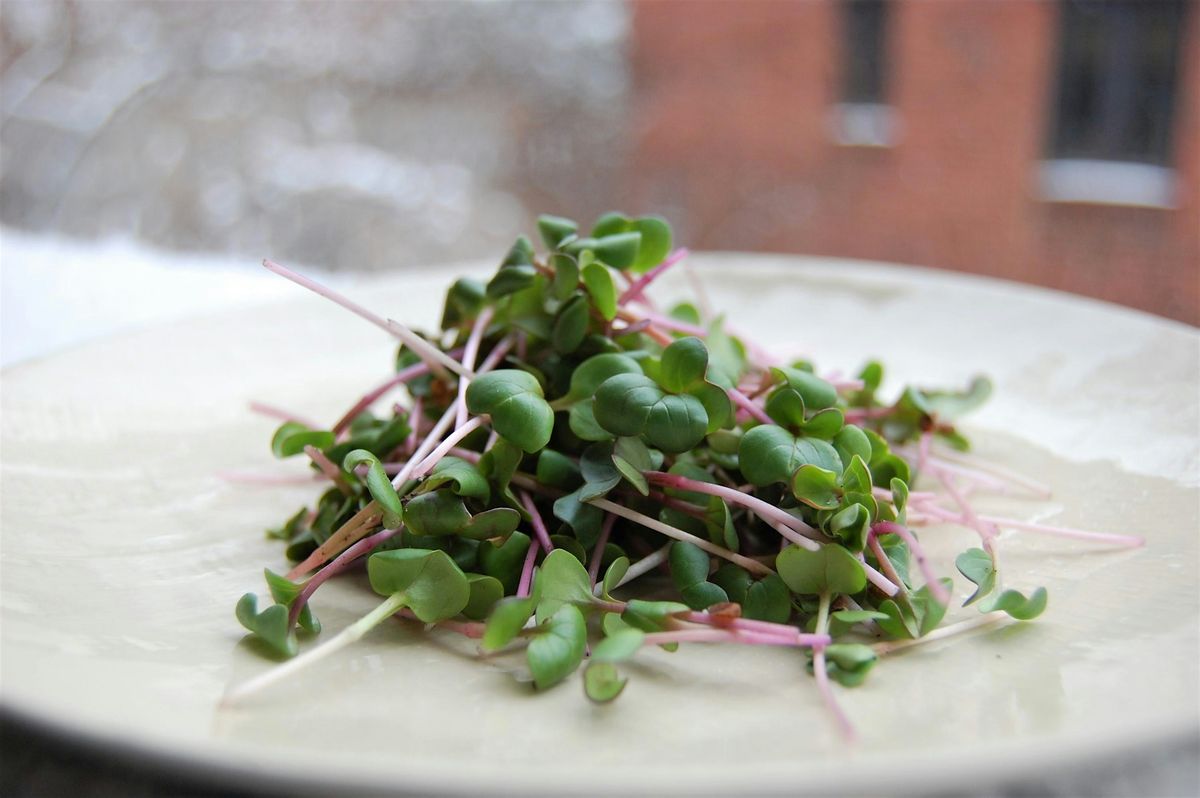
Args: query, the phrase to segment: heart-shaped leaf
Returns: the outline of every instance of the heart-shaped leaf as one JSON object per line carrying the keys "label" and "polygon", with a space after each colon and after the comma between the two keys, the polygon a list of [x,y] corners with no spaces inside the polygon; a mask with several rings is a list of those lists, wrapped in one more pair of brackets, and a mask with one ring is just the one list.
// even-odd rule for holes
{"label": "heart-shaped leaf", "polygon": [[484,650],[493,651],[503,647],[516,638],[534,613],[537,602],[536,592],[532,595],[524,598],[510,597],[503,599],[494,605],[486,623],[481,643]]}
{"label": "heart-shaped leaf", "polygon": [[554,412],[544,399],[541,385],[533,375],[521,370],[503,369],[476,376],[470,383],[466,392],[467,409],[474,414],[489,414],[496,433],[528,452],[535,452],[545,447],[553,432]]}
{"label": "heart-shaped leaf", "polygon": [[580,561],[571,553],[561,549],[557,549],[549,553],[542,563],[536,578],[539,594],[541,598],[537,608],[537,615],[539,623],[552,616],[565,604],[589,605],[594,601],[590,578],[586,569]]}
{"label": "heart-shaped leaf", "polygon": [[589,318],[588,303],[582,294],[576,293],[562,305],[555,317],[552,329],[551,340],[556,351],[563,354],[568,354],[575,351],[583,341],[587,333]]}
{"label": "heart-shaped leaf", "polygon": [[440,325],[443,330],[448,330],[475,318],[483,307],[486,296],[485,286],[477,280],[469,278],[459,278],[451,287],[447,293]]}
{"label": "heart-shaped leaf", "polygon": [[799,393],[803,399],[805,407],[810,411],[819,410],[834,406],[837,402],[837,392],[833,385],[808,371],[787,367],[772,367],[771,371],[776,380],[787,385]]}
{"label": "heart-shaped leaf", "polygon": [[761,425],[750,430],[743,436],[739,448],[739,461],[744,476],[755,486],[769,485],[777,482],[790,483],[792,476],[802,465],[809,464],[841,474],[842,464],[835,449],[826,441],[796,436],[785,429],[772,425]]}
{"label": "heart-shaped leaf", "polygon": [[718,603],[730,601],[727,595],[719,586],[708,581],[710,559],[708,554],[693,544],[677,541],[670,546],[669,560],[672,579],[687,605],[693,609],[701,610]]}
{"label": "heart-shaped leaf", "polygon": [[743,603],[743,616],[750,619],[779,623],[786,623],[790,618],[792,611],[791,595],[785,582],[776,574],[771,574],[748,586]]}
{"label": "heart-shaped leaf", "polygon": [[837,544],[826,544],[814,552],[791,544],[780,553],[775,564],[779,575],[793,592],[805,595],[817,595],[825,593],[853,595],[866,588],[866,575],[861,563],[846,549]]}
{"label": "heart-shaped leaf", "polygon": [[462,497],[477,499],[486,503],[490,498],[491,491],[486,479],[476,466],[457,457],[446,456],[436,464],[421,486],[421,491],[425,492],[449,485],[454,493]]}
{"label": "heart-shaped leaf", "polygon": [[872,450],[870,441],[861,428],[853,425],[845,425],[837,433],[831,442],[843,463],[849,463],[856,454],[869,464],[872,458]]}
{"label": "heart-shaped leaf", "polygon": [[405,520],[410,530],[417,535],[428,536],[446,536],[458,534],[471,520],[471,515],[460,497],[449,490],[438,490],[413,497],[407,504]]}
{"label": "heart-shaped leaf", "polygon": [[708,365],[708,352],[703,342],[698,337],[690,336],[675,341],[665,348],[661,356],[658,382],[664,389],[673,393],[681,393],[704,380]]}
{"label": "heart-shaped leaf", "polygon": [[575,221],[562,217],[550,215],[540,215],[537,220],[538,229],[543,241],[548,249],[557,249],[562,241],[575,234],[578,229],[578,225]]}
{"label": "heart-shaped leaf", "polygon": [[986,596],[994,589],[997,573],[991,556],[984,549],[972,548],[958,555],[955,561],[956,566],[960,573],[976,586],[974,593],[964,602],[964,606],[970,605]]}
{"label": "heart-shaped leaf", "polygon": [[621,676],[617,668],[613,663],[589,661],[584,671],[584,681],[585,693],[590,700],[597,703],[607,703],[618,697],[625,687],[628,679]]}
{"label": "heart-shaped leaf", "polygon": [[479,547],[477,554],[478,564],[484,573],[497,579],[503,584],[505,594],[511,594],[516,592],[524,559],[532,540],[522,532],[514,531],[508,538],[499,544],[485,541]]}
{"label": "heart-shaped leaf", "polygon": [[431,623],[447,619],[461,612],[470,598],[470,589],[466,576],[444,551],[405,548],[373,553],[368,559],[368,576],[372,589],[385,597],[400,593],[404,595],[406,604],[421,621]]}
{"label": "heart-shaped leaf", "polygon": [[841,497],[838,475],[834,472],[809,463],[799,466],[791,481],[792,492],[799,501],[818,509],[836,509]]}
{"label": "heart-shaped leaf", "polygon": [[601,237],[624,232],[637,232],[642,236],[636,259],[628,267],[633,271],[639,273],[646,271],[662,262],[670,251],[672,241],[671,226],[661,217],[649,216],[632,219],[616,212],[606,214],[598,220],[592,231],[592,236]]}
{"label": "heart-shaped leaf", "polygon": [[236,616],[243,627],[252,633],[274,653],[282,657],[290,657],[295,655],[298,647],[288,623],[288,608],[282,604],[274,604],[261,612],[257,612],[257,597],[251,593],[246,593],[236,604]]}
{"label": "heart-shaped leaf", "polygon": [[481,620],[487,617],[493,608],[504,595],[504,589],[500,581],[491,576],[480,574],[466,574],[469,590],[469,597],[466,605],[462,610],[462,614],[471,620]]}
{"label": "heart-shaped leaf", "polygon": [[1047,605],[1048,595],[1045,587],[1037,587],[1027,599],[1023,593],[1016,590],[1008,589],[990,599],[985,600],[980,606],[981,612],[1004,611],[1016,620],[1031,620],[1041,614]]}
{"label": "heart-shaped leaf", "polygon": [[530,642],[527,651],[527,659],[536,687],[540,690],[546,689],[561,681],[574,672],[582,661],[586,650],[586,625],[580,609],[570,603],[560,607]]}

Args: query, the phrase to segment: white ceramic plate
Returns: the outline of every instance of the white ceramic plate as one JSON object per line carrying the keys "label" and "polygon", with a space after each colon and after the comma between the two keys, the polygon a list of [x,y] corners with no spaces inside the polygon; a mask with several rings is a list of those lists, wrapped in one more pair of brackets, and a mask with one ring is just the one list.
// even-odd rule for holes
{"label": "white ceramic plate", "polygon": [[[863,739],[855,751],[841,744],[795,652],[696,646],[640,656],[625,694],[611,706],[592,707],[575,679],[542,695],[514,678],[509,660],[479,661],[465,641],[392,623],[355,647],[232,711],[216,710],[225,689],[271,666],[246,649],[232,607],[244,590],[262,591],[261,567],[283,568],[282,553],[261,534],[314,495],[313,488],[233,486],[216,476],[221,470],[279,470],[267,451],[272,422],[246,412],[252,398],[330,420],[388,369],[392,348],[374,329],[316,298],[191,321],[113,338],[4,371],[0,613],[3,707],[77,738],[238,782],[329,790],[726,792],[924,791],[1014,779],[1180,736],[1196,729],[1199,595],[1196,578],[1200,471],[1200,341],[1195,330],[1129,311],[1035,289],[935,272],[813,259],[724,255],[696,259],[714,298],[741,332],[849,373],[872,355],[890,364],[890,388],[908,379],[954,384],[981,370],[996,379],[996,397],[969,425],[980,453],[1052,485],[1053,501],[1006,501],[1005,511],[1069,525],[1145,535],[1148,546],[1132,552],[1012,532],[1002,538],[1003,564],[1011,587],[1048,586],[1050,607],[1040,620],[920,647],[882,662],[863,687],[839,692]],[[417,325],[432,325],[451,272],[397,276],[359,295],[367,304]],[[327,630],[337,630],[376,602],[354,578],[330,582],[314,599]],[[924,534],[943,573],[972,536],[944,527]],[[680,297],[688,289],[677,275],[658,295]]]}

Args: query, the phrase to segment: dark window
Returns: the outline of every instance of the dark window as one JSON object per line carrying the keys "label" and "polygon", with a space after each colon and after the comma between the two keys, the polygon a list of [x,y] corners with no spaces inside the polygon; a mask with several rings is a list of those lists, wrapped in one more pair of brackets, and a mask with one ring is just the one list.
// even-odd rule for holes
{"label": "dark window", "polygon": [[884,104],[886,87],[884,74],[886,33],[888,14],[888,0],[853,0],[842,5],[843,13],[844,82],[842,90],[842,103]]}
{"label": "dark window", "polygon": [[1068,0],[1061,4],[1058,87],[1054,127],[1050,145],[1052,157],[1167,163],[1183,35],[1186,0]]}

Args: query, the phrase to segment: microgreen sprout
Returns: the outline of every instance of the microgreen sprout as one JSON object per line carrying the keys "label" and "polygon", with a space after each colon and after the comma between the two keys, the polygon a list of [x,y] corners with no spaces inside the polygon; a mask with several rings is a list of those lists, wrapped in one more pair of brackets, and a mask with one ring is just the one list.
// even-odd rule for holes
{"label": "microgreen sprout", "polygon": [[[286,577],[267,571],[268,607],[252,592],[238,600],[235,615],[265,653],[288,661],[235,688],[225,702],[238,702],[320,658],[331,656],[395,615],[477,640],[483,652],[521,652],[534,689],[547,690],[578,672],[588,699],[607,704],[629,688],[623,665],[646,649],[701,643],[796,648],[842,734],[853,739],[854,726],[837,702],[837,690],[862,684],[881,656],[996,623],[1031,620],[1048,606],[1044,587],[1005,587],[998,561],[1001,528],[1117,546],[1142,545],[1130,534],[1078,530],[978,512],[969,499],[978,492],[1048,496],[1036,480],[970,455],[957,421],[991,394],[991,382],[977,377],[962,391],[906,387],[892,403],[880,400],[883,366],[870,362],[855,377],[819,376],[808,361],[785,362],[731,330],[699,289],[696,302],[661,311],[646,294],[657,278],[674,267],[688,272],[686,249],[673,249],[671,229],[662,219],[611,213],[585,232],[572,220],[547,215],[538,221],[543,253],[522,235],[487,282],[459,278],[447,293],[439,330],[424,336],[276,263],[266,268],[342,306],[400,340],[394,372],[360,395],[329,428],[261,402],[254,409],[282,421],[269,446],[280,459],[304,455],[326,492],[269,534],[284,541],[293,566]],[[364,561],[379,606],[323,643],[309,642],[321,630],[311,605],[320,585]],[[920,534],[936,535],[947,524],[966,526],[981,538],[954,563],[974,589],[964,603],[983,614],[943,626],[954,585],[925,554]],[[379,417],[371,410],[388,397],[391,412]]]}

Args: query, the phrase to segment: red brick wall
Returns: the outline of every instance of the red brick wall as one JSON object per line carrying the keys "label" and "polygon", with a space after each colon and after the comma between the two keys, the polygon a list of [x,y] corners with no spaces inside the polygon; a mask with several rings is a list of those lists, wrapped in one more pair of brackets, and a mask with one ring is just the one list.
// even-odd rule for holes
{"label": "red brick wall", "polygon": [[[835,2],[696,2],[676,0],[635,3],[632,55],[635,107],[631,117],[635,142],[628,183],[637,209],[660,209],[679,222],[681,237],[696,248],[779,250],[905,262],[1016,279],[1090,295],[1200,325],[1200,46],[1186,47],[1175,138],[1182,191],[1175,211],[1045,203],[1036,194],[1036,164],[1042,156],[1055,67],[1057,6],[1041,2],[895,2],[888,37],[889,102],[899,111],[903,131],[895,147],[876,149],[836,146],[827,128],[827,116],[838,95],[840,40]],[[1200,44],[1200,13],[1191,13],[1188,40]]]}

